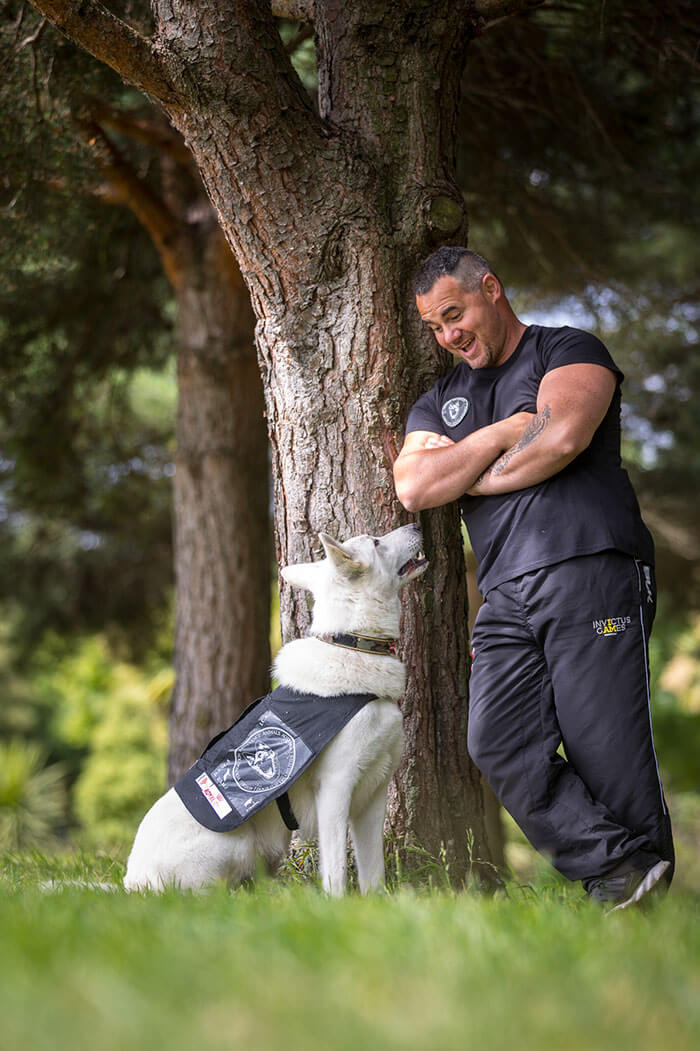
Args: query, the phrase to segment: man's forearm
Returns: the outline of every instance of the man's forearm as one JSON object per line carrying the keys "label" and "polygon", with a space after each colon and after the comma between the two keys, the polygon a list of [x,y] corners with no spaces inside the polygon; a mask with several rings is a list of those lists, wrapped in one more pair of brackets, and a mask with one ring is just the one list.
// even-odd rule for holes
{"label": "man's forearm", "polygon": [[460,442],[433,448],[424,448],[401,453],[394,466],[394,472],[397,495],[406,509],[413,512],[444,505],[462,496],[485,470],[491,464],[508,448],[508,439],[503,420],[472,433]]}
{"label": "man's forearm", "polygon": [[468,489],[469,495],[492,495],[516,491],[534,485],[551,477],[560,471],[578,455],[580,448],[569,439],[564,428],[552,425],[550,405],[544,405],[533,418],[516,443],[494,460]]}

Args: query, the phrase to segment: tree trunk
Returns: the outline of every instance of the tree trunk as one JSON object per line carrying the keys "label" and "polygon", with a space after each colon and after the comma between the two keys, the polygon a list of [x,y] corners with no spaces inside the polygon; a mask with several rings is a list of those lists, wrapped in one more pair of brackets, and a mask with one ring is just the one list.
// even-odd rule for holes
{"label": "tree trunk", "polygon": [[270,655],[269,640],[272,548],[269,514],[270,497],[267,438],[262,387],[254,352],[251,302],[233,256],[218,226],[211,220],[200,233],[198,251],[185,267],[185,279],[177,294],[179,324],[177,450],[174,486],[174,523],[177,613],[175,643],[176,683],[171,706],[169,769],[171,783],[184,772],[215,734],[229,725],[252,700],[268,691]]}
{"label": "tree trunk", "polygon": [[[264,328],[259,335],[273,451],[277,553],[281,563],[319,557],[318,531],[325,530],[341,538],[364,532],[381,535],[408,518],[395,500],[391,471],[397,443],[416,373],[424,376],[430,357],[406,367],[407,353],[397,336],[396,318],[401,314],[391,276],[399,262],[379,261],[376,246],[384,238],[369,236],[367,245],[353,253],[355,263],[330,294],[319,287],[316,314],[323,332],[319,347],[310,356],[281,352],[278,341],[267,342]],[[481,781],[465,750],[468,665],[466,626],[467,608],[463,560],[457,513],[452,507],[420,515],[430,567],[429,575],[404,595],[400,652],[409,669],[409,685],[402,703],[406,740],[405,754],[390,794],[390,824],[398,846],[406,848],[404,865],[420,860],[413,847],[445,860],[457,882],[465,876],[471,857],[489,862],[490,854],[482,815]],[[306,603],[300,593],[283,587],[281,605],[284,638],[303,633],[310,621]]]}
{"label": "tree trunk", "polygon": [[[319,555],[316,534],[322,529],[342,537],[364,532],[381,534],[406,518],[393,493],[392,468],[409,405],[433,380],[439,367],[419,327],[408,280],[420,258],[446,236],[467,239],[463,200],[455,185],[451,141],[464,45],[453,34],[454,3],[417,4],[410,19],[403,4],[317,0],[320,122],[285,61],[278,35],[262,3],[240,1],[227,5],[228,18],[215,3],[164,7],[163,39],[182,50],[183,40],[207,41],[207,91],[170,113],[188,143],[251,292],[273,453],[276,549],[281,565]],[[468,664],[464,565],[456,511],[450,507],[421,516],[431,568],[431,582],[406,597],[401,648],[409,669],[409,685],[402,705],[408,746],[391,795],[391,823],[399,844],[442,858],[456,884],[466,878],[473,860],[490,861],[480,779],[466,752],[466,721]],[[306,603],[282,586],[281,607],[283,639],[304,632],[309,619]],[[224,102],[226,91],[220,71],[233,54],[246,54],[247,71],[235,81],[236,115]]]}

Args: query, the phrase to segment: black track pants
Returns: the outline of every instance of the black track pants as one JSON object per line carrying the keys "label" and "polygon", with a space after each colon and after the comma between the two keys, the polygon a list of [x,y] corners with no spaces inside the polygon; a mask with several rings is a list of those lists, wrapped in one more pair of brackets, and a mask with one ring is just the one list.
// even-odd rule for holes
{"label": "black track pants", "polygon": [[[478,613],[473,635],[474,660],[470,687],[469,752],[499,798],[532,843],[569,879],[583,881],[585,886],[622,864],[638,869],[662,858],[674,862],[671,827],[660,779],[652,735],[648,685],[648,638],[655,611],[655,586],[652,569],[617,551],[606,551],[537,570],[491,589]],[[566,760],[556,753],[563,742]]]}

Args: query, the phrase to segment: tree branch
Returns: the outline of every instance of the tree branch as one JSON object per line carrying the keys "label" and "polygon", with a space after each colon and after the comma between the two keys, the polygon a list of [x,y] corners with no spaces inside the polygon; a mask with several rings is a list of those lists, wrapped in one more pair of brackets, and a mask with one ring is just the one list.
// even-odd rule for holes
{"label": "tree branch", "polygon": [[150,236],[155,246],[172,287],[176,290],[182,283],[182,263],[179,250],[179,223],[160,197],[133,169],[97,122],[84,122],[81,126],[94,155],[100,171],[108,185],[108,192],[98,188],[97,194],[112,203],[119,203],[129,208]]}
{"label": "tree branch", "polygon": [[113,69],[125,80],[162,102],[171,104],[177,102],[178,94],[169,79],[154,44],[116,16],[97,0],[30,0],[33,6],[70,40]]}
{"label": "tree branch", "polygon": [[274,16],[295,21],[313,23],[315,14],[315,0],[272,0],[272,12]]}
{"label": "tree branch", "polygon": [[535,9],[544,5],[547,0],[474,0],[474,14],[483,21],[482,30],[488,28],[494,23],[517,14]]}
{"label": "tree branch", "polygon": [[544,4],[547,0],[475,0],[474,7],[475,13],[488,21],[505,17],[538,7]]}
{"label": "tree branch", "polygon": [[308,39],[313,38],[315,31],[313,25],[305,25],[285,46],[286,53],[291,55]]}
{"label": "tree branch", "polygon": [[35,31],[16,46],[16,51],[21,51],[25,46],[30,46],[38,42],[46,26],[47,22],[47,18],[42,18],[39,23]]}
{"label": "tree branch", "polygon": [[162,118],[157,120],[157,111],[150,117],[131,112],[120,111],[97,99],[87,99],[87,105],[90,113],[95,121],[103,128],[108,129],[142,144],[156,148],[160,153],[168,155],[178,164],[192,171],[196,170],[192,155],[178,132]]}

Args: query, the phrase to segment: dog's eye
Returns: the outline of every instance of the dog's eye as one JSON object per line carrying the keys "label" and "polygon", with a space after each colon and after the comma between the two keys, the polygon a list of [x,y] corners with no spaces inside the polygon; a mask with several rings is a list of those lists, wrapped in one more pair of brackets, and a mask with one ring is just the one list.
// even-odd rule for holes
{"label": "dog's eye", "polygon": [[378,547],[380,542],[379,539],[375,538],[372,538],[375,547]]}

